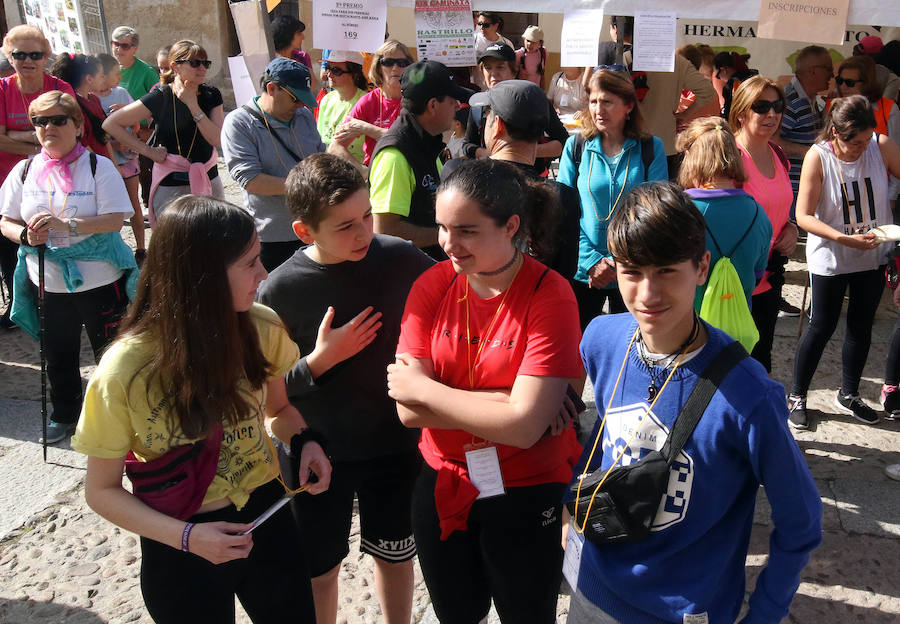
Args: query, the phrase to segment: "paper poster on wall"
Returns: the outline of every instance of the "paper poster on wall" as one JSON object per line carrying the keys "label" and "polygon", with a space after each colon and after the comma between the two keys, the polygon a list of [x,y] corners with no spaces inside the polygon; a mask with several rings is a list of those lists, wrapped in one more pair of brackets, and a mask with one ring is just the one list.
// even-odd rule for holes
{"label": "paper poster on wall", "polygon": [[429,0],[415,0],[415,19],[418,59],[423,60],[429,59],[439,61],[448,66],[472,66],[476,64],[472,15],[470,0],[444,0],[440,2],[433,2]]}
{"label": "paper poster on wall", "polygon": [[313,18],[314,48],[327,49],[373,52],[384,42],[387,22],[387,0],[313,0]]}
{"label": "paper poster on wall", "polygon": [[848,18],[849,0],[808,0],[804,3],[767,0],[761,0],[759,19],[758,37],[764,38],[815,43],[826,43],[839,45],[843,42]]}
{"label": "paper poster on wall", "polygon": [[561,36],[561,67],[579,67],[596,66],[598,62],[598,49],[600,37],[600,26],[603,22],[603,11],[596,9],[578,9],[564,12]]}
{"label": "paper poster on wall", "polygon": [[675,63],[676,13],[650,12],[635,12],[634,31],[633,70],[641,71],[673,72]]}
{"label": "paper poster on wall", "polygon": [[65,52],[76,53],[105,52],[105,49],[91,50],[86,43],[85,30],[82,23],[81,10],[78,0],[21,0],[26,23],[40,29],[50,42],[52,52],[56,54]]}

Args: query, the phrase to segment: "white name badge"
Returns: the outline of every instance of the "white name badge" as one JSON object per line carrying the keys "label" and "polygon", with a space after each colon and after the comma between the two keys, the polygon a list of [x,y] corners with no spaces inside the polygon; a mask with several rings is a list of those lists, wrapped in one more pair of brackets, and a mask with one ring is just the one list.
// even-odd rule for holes
{"label": "white name badge", "polygon": [[696,614],[683,614],[683,624],[709,624],[709,618],[707,612]]}
{"label": "white name badge", "polygon": [[564,576],[570,587],[573,595],[576,592],[583,546],[585,540],[584,535],[576,530],[575,525],[571,521],[568,529],[562,569]]}
{"label": "white name badge", "polygon": [[478,499],[493,497],[505,494],[502,475],[496,447],[489,446],[484,448],[466,451],[466,460],[469,477],[472,482],[479,491]]}
{"label": "white name badge", "polygon": [[566,94],[562,94],[560,98],[560,107],[564,107],[568,106],[568,95]]}
{"label": "white name badge", "polygon": [[68,248],[70,245],[69,235],[67,231],[50,228],[48,231],[49,236],[48,241],[48,246],[59,248]]}

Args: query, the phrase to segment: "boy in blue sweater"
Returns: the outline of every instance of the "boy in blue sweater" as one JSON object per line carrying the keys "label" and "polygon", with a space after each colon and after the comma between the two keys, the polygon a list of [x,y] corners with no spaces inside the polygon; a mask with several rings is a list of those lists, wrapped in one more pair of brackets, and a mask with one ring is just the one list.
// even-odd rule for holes
{"label": "boy in blue sweater", "polygon": [[361,550],[375,558],[374,582],[386,624],[408,623],[411,617],[416,547],[411,525],[412,488],[419,471],[418,431],[405,428],[399,421],[394,401],[387,394],[386,367],[394,361],[406,297],[415,279],[434,262],[405,239],[375,234],[366,180],[350,162],[321,152],[307,157],[287,174],[285,200],[294,219],[293,232],[306,244],[270,274],[260,287],[258,299],[278,313],[303,356],[285,376],[290,402],[302,412],[307,423],[325,436],[333,469],[330,489],[319,497],[297,496],[290,503],[302,533],[308,537],[305,553],[312,584],[318,623],[336,621],[338,604],[338,574],[342,560],[347,556],[354,496],[358,502],[361,526]]}
{"label": "boy in blue sweater", "polygon": [[[647,537],[625,543],[597,543],[585,540],[568,624],[604,623],[657,624],[667,623],[720,624],[735,622],[744,601],[745,565],[758,487],[764,484],[774,520],[768,564],[759,577],[742,624],[775,624],[785,618],[810,552],[821,542],[821,501],[805,461],[789,431],[783,386],[770,380],[762,365],[746,357],[725,376],[693,432],[669,468],[669,480]],[[601,414],[591,440],[601,437],[594,453],[589,442],[574,474],[579,475],[631,464],[663,446],[686,399],[709,362],[733,339],[697,318],[693,306],[695,288],[705,282],[709,266],[703,217],[685,194],[670,183],[655,183],[632,190],[610,223],[607,243],[615,261],[619,287],[629,313],[595,318],[585,332],[580,348]]]}

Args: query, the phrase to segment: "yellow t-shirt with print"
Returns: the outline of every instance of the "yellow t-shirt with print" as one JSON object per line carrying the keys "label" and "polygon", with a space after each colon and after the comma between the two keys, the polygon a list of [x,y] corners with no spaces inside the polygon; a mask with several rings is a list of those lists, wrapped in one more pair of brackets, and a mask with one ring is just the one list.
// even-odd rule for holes
{"label": "yellow t-shirt with print", "polygon": [[[72,443],[74,449],[85,454],[102,458],[122,458],[131,450],[141,460],[148,461],[163,455],[172,447],[192,443],[194,439],[186,438],[177,427],[174,436],[170,435],[168,404],[156,382],[148,387],[149,368],[144,366],[155,349],[155,343],[149,340],[131,337],[116,341],[105,353],[88,385],[82,411]],[[235,426],[225,425],[216,476],[207,490],[203,503],[229,498],[239,510],[247,501],[251,490],[268,482],[278,474],[278,463],[262,425],[266,396],[266,386],[252,392],[245,379],[242,388],[255,404],[249,415]],[[255,303],[249,313],[258,332],[262,352],[271,365],[270,377],[281,377],[299,360],[299,350],[286,331],[275,311]]]}

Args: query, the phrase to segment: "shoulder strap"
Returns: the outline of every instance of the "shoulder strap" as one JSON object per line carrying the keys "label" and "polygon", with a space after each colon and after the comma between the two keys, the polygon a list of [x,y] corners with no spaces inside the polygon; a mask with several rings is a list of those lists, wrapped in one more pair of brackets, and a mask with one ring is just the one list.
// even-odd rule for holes
{"label": "shoulder strap", "polygon": [[581,162],[585,144],[585,137],[578,131],[574,136],[572,155],[574,166],[574,170],[577,177],[579,167]]}
{"label": "shoulder strap", "polygon": [[548,272],[550,271],[549,267],[547,267],[543,272],[540,277],[537,281],[534,288],[534,293],[536,293]]}
{"label": "shoulder strap", "polygon": [[724,347],[700,375],[699,379],[681,410],[661,452],[666,459],[668,466],[677,457],[687,440],[689,439],[723,380],[734,367],[749,355],[737,340]]}
{"label": "shoulder strap", "polygon": [[92,178],[95,178],[97,169],[97,165],[98,161],[97,156],[94,152],[89,152],[89,159]]}
{"label": "shoulder strap", "polygon": [[771,141],[768,141],[768,145],[772,148],[776,155],[779,161],[780,161],[786,172],[790,170],[790,163],[782,147],[779,145]]}
{"label": "shoulder strap", "polygon": [[[706,230],[715,246],[718,253],[720,257],[724,257],[725,255],[721,250],[711,230],[707,223],[705,226]],[[712,268],[710,266],[710,274]]]}
{"label": "shoulder strap", "polygon": [[644,182],[648,182],[649,170],[654,158],[653,136],[649,136],[641,139],[640,143],[641,153],[641,157],[644,169]]}
{"label": "shoulder strap", "polygon": [[245,104],[241,107],[248,112],[252,116],[266,126],[268,131],[288,154],[293,158],[295,162],[300,162],[301,158],[292,150],[287,145],[278,133],[272,132],[268,127],[264,118],[261,113],[250,106]]}
{"label": "shoulder strap", "polygon": [[32,164],[34,156],[29,156],[26,160],[26,162],[22,170],[21,177],[21,182],[25,182],[28,173]]}
{"label": "shoulder strap", "polygon": [[752,229],[758,216],[759,210],[759,204],[754,201],[756,207],[753,219],[748,227],[745,232],[735,245],[729,254],[729,257],[734,254],[734,253]]}

